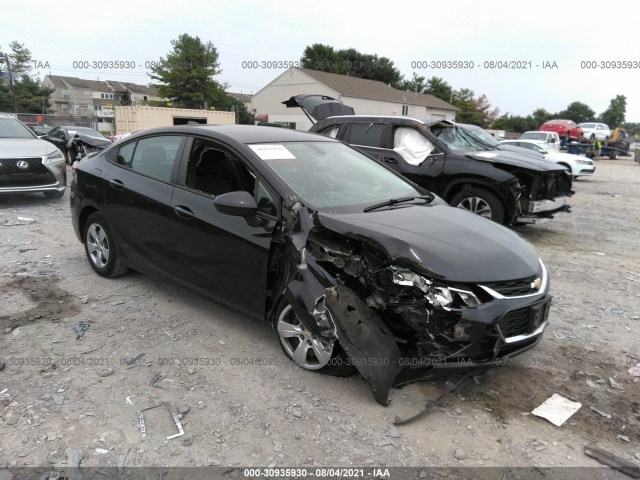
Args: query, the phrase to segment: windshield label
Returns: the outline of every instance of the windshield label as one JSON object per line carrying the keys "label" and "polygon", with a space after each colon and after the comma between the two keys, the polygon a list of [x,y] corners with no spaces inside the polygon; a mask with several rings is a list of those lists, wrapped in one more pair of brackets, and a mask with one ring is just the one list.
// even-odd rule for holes
{"label": "windshield label", "polygon": [[485,158],[493,158],[497,156],[498,154],[487,152],[481,152],[474,155]]}
{"label": "windshield label", "polygon": [[272,144],[259,144],[257,145],[248,145],[261,159],[266,161],[269,160],[292,159],[297,159],[284,145]]}

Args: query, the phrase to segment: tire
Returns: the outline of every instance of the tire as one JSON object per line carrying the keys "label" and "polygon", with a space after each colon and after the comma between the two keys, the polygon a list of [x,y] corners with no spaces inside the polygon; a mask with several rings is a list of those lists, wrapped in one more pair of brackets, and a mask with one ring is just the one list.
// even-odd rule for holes
{"label": "tire", "polygon": [[298,318],[293,308],[287,301],[283,299],[277,313],[274,326],[278,334],[280,346],[287,357],[305,370],[313,370],[324,374],[341,377],[346,377],[356,373],[356,368],[348,363],[347,357],[337,341],[333,342],[328,352],[319,340],[313,338],[310,333],[304,327]]}
{"label": "tire", "polygon": [[66,189],[65,190],[59,191],[44,191],[43,193],[46,198],[51,199],[59,199],[63,197],[65,193]]}
{"label": "tire", "polygon": [[594,133],[592,133],[590,137],[591,140],[594,140],[596,138]]}
{"label": "tire", "polygon": [[505,209],[499,198],[494,194],[488,190],[480,187],[465,185],[462,190],[452,197],[449,203],[452,206],[465,209],[481,216],[492,220],[503,225],[505,218]]}
{"label": "tire", "polygon": [[609,155],[609,157],[612,161],[613,160],[617,159],[618,155],[618,151],[616,150],[612,150]]}
{"label": "tire", "polygon": [[98,213],[93,213],[86,220],[83,231],[83,242],[87,258],[94,271],[101,276],[108,278],[113,278],[122,275],[127,272],[127,267],[122,263],[118,257],[117,249],[111,233],[102,215]]}

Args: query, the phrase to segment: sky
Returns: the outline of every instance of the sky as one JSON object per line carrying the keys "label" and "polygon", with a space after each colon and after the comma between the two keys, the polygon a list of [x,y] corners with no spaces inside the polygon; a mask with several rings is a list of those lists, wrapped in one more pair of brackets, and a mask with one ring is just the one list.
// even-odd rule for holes
{"label": "sky", "polygon": [[[254,93],[276,78],[284,69],[262,68],[262,61],[298,62],[306,46],[316,43],[328,44],[336,49],[353,48],[361,52],[388,57],[408,80],[414,72],[425,77],[439,76],[456,88],[468,88],[483,95],[504,114],[527,115],[539,107],[557,113],[573,101],[585,102],[599,115],[616,95],[627,96],[626,121],[640,122],[640,29],[633,25],[640,15],[640,5],[631,0],[618,0],[613,7],[601,1],[564,2],[540,0],[534,2],[453,0],[437,2],[420,1],[336,0],[311,1],[303,0],[234,0],[132,1],[111,0],[107,2],[63,0],[53,2],[23,0],[4,7],[0,20],[0,50],[7,50],[11,40],[25,44],[36,63],[32,73],[74,76],[86,79],[107,79],[149,84],[147,64],[171,52],[171,42],[184,32],[214,44],[218,52],[222,73],[215,79],[230,86],[229,91]],[[82,62],[124,61],[136,67],[119,70],[83,68]],[[444,62],[473,62],[473,68],[461,69],[438,68]],[[635,61],[635,68],[611,68],[611,61]],[[496,68],[499,63],[511,65],[517,61],[527,69]],[[248,62],[258,62],[260,69],[246,68]],[[599,68],[587,68],[585,62],[594,62]]]}

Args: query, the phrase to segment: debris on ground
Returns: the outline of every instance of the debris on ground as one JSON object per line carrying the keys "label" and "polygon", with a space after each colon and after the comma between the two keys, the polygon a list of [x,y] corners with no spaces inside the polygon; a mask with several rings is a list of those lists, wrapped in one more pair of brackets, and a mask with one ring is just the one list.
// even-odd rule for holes
{"label": "debris on ground", "polygon": [[106,377],[112,375],[114,372],[115,371],[111,368],[106,368],[104,369],[99,370],[95,373],[100,377]]}
{"label": "debris on ground", "polygon": [[586,455],[595,459],[604,465],[606,465],[613,469],[621,472],[633,478],[640,478],[640,467],[633,463],[628,461],[627,460],[601,448],[593,446],[588,446],[584,448],[584,452]]}
{"label": "debris on ground", "polygon": [[91,320],[81,320],[79,323],[73,326],[73,329],[77,336],[76,335],[76,340],[82,339],[83,338],[85,333],[89,328],[91,324]]}
{"label": "debris on ground", "polygon": [[608,413],[601,411],[596,408],[592,406],[590,406],[590,409],[594,412],[598,414],[607,419],[611,419],[612,417],[612,415]]}
{"label": "debris on ground", "polygon": [[162,388],[159,384],[166,376],[167,375],[160,372],[156,374],[155,374],[150,383],[150,387],[151,386],[155,388]]}
{"label": "debris on ground", "polygon": [[532,414],[545,419],[557,426],[560,426],[581,408],[582,404],[581,403],[572,401],[558,394],[555,393],[530,413]]}

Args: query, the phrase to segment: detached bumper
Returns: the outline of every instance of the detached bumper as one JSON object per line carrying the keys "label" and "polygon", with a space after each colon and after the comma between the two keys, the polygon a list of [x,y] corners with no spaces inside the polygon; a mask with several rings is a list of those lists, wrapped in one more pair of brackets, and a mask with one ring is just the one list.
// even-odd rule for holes
{"label": "detached bumper", "polygon": [[562,212],[570,212],[571,208],[567,203],[569,197],[564,196],[558,197],[553,200],[539,200],[530,202],[527,213],[516,218],[516,222],[523,223],[537,223],[546,219],[553,218],[554,214]]}

